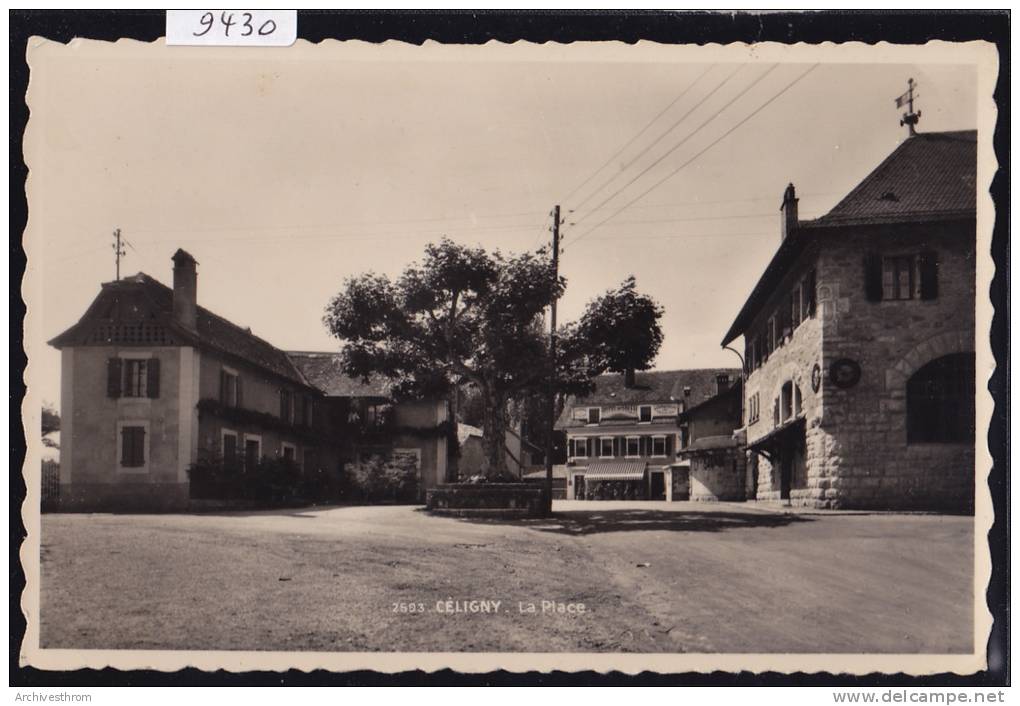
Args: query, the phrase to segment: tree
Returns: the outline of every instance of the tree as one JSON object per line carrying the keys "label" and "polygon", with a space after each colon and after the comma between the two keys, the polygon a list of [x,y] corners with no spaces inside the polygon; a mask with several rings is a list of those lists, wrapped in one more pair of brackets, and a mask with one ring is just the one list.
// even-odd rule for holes
{"label": "tree", "polygon": [[[341,361],[346,374],[365,379],[375,373],[393,379],[395,395],[418,397],[450,394],[461,385],[472,385],[481,399],[486,477],[494,481],[508,476],[504,448],[510,403],[547,387],[549,377],[548,337],[542,326],[542,311],[564,292],[565,280],[555,275],[547,249],[511,255],[458,245],[445,238],[438,244],[427,245],[422,262],[410,265],[396,281],[373,272],[349,278],[327,307],[323,323],[343,344]],[[581,392],[591,385],[591,376],[610,368],[622,358],[611,354],[611,331],[583,318],[578,325],[564,332],[566,355],[557,358],[556,385],[561,392]],[[638,301],[605,307],[598,300],[589,305],[588,318],[611,314],[624,332],[634,331],[635,326],[623,318],[629,313],[647,313]],[[626,360],[647,368],[651,360],[637,360],[638,349],[628,344]],[[612,296],[640,300],[631,284]],[[593,335],[591,347],[583,338]],[[660,332],[651,338],[662,342]],[[650,323],[658,331],[657,319]]]}
{"label": "tree", "polygon": [[60,417],[58,412],[49,404],[44,402],[42,407],[41,418],[41,431],[43,444],[52,448],[58,448],[58,443],[49,437],[50,434],[60,430]]}
{"label": "tree", "polygon": [[659,321],[663,314],[662,308],[651,298],[636,291],[636,279],[631,275],[618,287],[589,302],[579,322],[568,330],[562,345],[564,362],[582,359],[586,361],[591,375],[609,371],[627,374],[636,370],[646,370],[650,368],[660,349],[663,337]]}

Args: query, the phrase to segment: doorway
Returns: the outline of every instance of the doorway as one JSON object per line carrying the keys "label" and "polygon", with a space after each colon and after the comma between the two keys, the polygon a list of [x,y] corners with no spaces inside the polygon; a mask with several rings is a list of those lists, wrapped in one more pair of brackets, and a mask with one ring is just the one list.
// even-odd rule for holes
{"label": "doorway", "polygon": [[654,471],[650,473],[650,487],[649,500],[665,500],[666,496],[665,487],[665,482],[664,473],[661,471]]}

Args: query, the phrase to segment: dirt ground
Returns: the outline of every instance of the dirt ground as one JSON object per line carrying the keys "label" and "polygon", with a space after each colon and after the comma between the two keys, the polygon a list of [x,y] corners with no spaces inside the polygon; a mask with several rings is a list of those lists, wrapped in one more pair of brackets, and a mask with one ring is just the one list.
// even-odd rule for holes
{"label": "dirt ground", "polygon": [[[414,507],[344,507],[211,515],[44,515],[42,529],[41,646],[48,648],[388,651],[888,652],[905,653],[971,652],[972,646],[973,519],[966,517],[928,515],[786,514],[738,504],[563,502],[552,520],[467,520],[433,517]],[[500,601],[487,614],[470,601]]]}

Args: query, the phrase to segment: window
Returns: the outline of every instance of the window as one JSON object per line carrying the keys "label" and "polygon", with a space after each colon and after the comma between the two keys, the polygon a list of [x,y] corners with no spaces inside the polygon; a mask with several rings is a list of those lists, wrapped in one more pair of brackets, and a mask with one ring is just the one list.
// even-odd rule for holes
{"label": "window", "polygon": [[291,391],[287,389],[280,389],[280,419],[287,424],[294,422],[294,418],[293,414],[294,410],[294,404],[293,395]]}
{"label": "window", "polygon": [[227,407],[241,407],[241,381],[236,371],[224,368],[220,372],[220,403]]}
{"label": "window", "polygon": [[790,313],[791,329],[795,330],[802,320],[802,287],[799,283],[794,289],[791,295],[790,302]]}
{"label": "window", "polygon": [[120,428],[121,445],[120,466],[124,468],[140,469],[146,466],[146,427],[142,425],[136,425],[122,424]]}
{"label": "window", "polygon": [[249,469],[255,468],[261,460],[262,455],[261,450],[261,436],[246,434],[244,451],[245,467]]}
{"label": "window", "polygon": [[599,442],[600,444],[600,457],[614,457],[614,445],[612,437],[602,437]]}
{"label": "window", "polygon": [[665,457],[667,454],[667,445],[665,436],[652,436],[652,457]]}
{"label": "window", "polygon": [[781,387],[780,412],[780,420],[784,422],[793,417],[793,385],[792,381],[788,381]]}
{"label": "window", "polygon": [[805,278],[801,289],[802,295],[802,320],[813,317],[816,309],[816,291],[817,289],[816,272],[813,268],[807,274]]}
{"label": "window", "polygon": [[148,361],[141,359],[126,359],[124,363],[125,381],[124,379],[123,394],[124,397],[147,397],[147,385]]}
{"label": "window", "polygon": [[916,262],[914,256],[897,256],[895,257],[884,257],[882,261],[882,291],[884,300],[901,300],[915,298]]}
{"label": "window", "polygon": [[938,271],[939,267],[938,254],[932,251],[926,251],[919,254],[881,255],[870,252],[865,258],[865,294],[868,301],[923,299],[928,300],[938,298]]}
{"label": "window", "polygon": [[597,424],[600,422],[601,414],[601,409],[596,407],[588,408],[587,413],[587,424]]}
{"label": "window", "polygon": [[231,430],[223,429],[221,433],[221,454],[224,462],[236,462],[238,449],[237,447],[238,441],[237,433]]}
{"label": "window", "polygon": [[639,422],[644,423],[648,423],[652,421],[652,406],[648,405],[639,406]]}
{"label": "window", "polygon": [[772,316],[767,320],[766,335],[766,355],[770,354],[777,348],[777,326],[776,317]]}
{"label": "window", "polygon": [[108,359],[107,370],[107,395],[111,398],[159,398],[159,390],[160,360],[145,354],[123,354],[118,357]]}
{"label": "window", "polygon": [[802,410],[802,395],[801,391],[800,386],[795,384],[793,392],[794,402],[794,414],[799,415]]}
{"label": "window", "polygon": [[292,463],[296,463],[296,447],[292,444],[284,442],[281,445],[281,455],[284,460]]}
{"label": "window", "polygon": [[975,434],[975,359],[973,353],[947,355],[930,362],[918,370],[907,382],[907,439],[909,443],[954,443],[973,442]]}
{"label": "window", "polygon": [[588,442],[587,438],[571,438],[572,446],[572,457],[577,458],[588,458]]}
{"label": "window", "polygon": [[760,420],[760,393],[756,392],[748,397],[748,423],[753,424]]}
{"label": "window", "polygon": [[626,457],[631,458],[640,457],[641,453],[640,450],[640,438],[635,436],[626,437]]}

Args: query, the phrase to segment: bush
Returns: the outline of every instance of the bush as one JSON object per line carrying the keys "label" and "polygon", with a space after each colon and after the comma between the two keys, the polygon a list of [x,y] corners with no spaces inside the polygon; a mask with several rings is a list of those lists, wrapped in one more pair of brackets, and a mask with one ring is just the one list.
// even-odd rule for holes
{"label": "bush", "polygon": [[403,456],[387,459],[375,455],[365,461],[347,464],[345,469],[349,486],[355,495],[365,502],[416,502],[419,494],[419,478],[418,465],[413,458]]}
{"label": "bush", "polygon": [[228,461],[219,457],[206,457],[188,467],[191,498],[223,500],[247,500],[262,504],[280,504],[306,498],[307,485],[300,468],[292,461],[280,458],[263,457],[253,468],[246,468],[242,460],[237,458]]}

